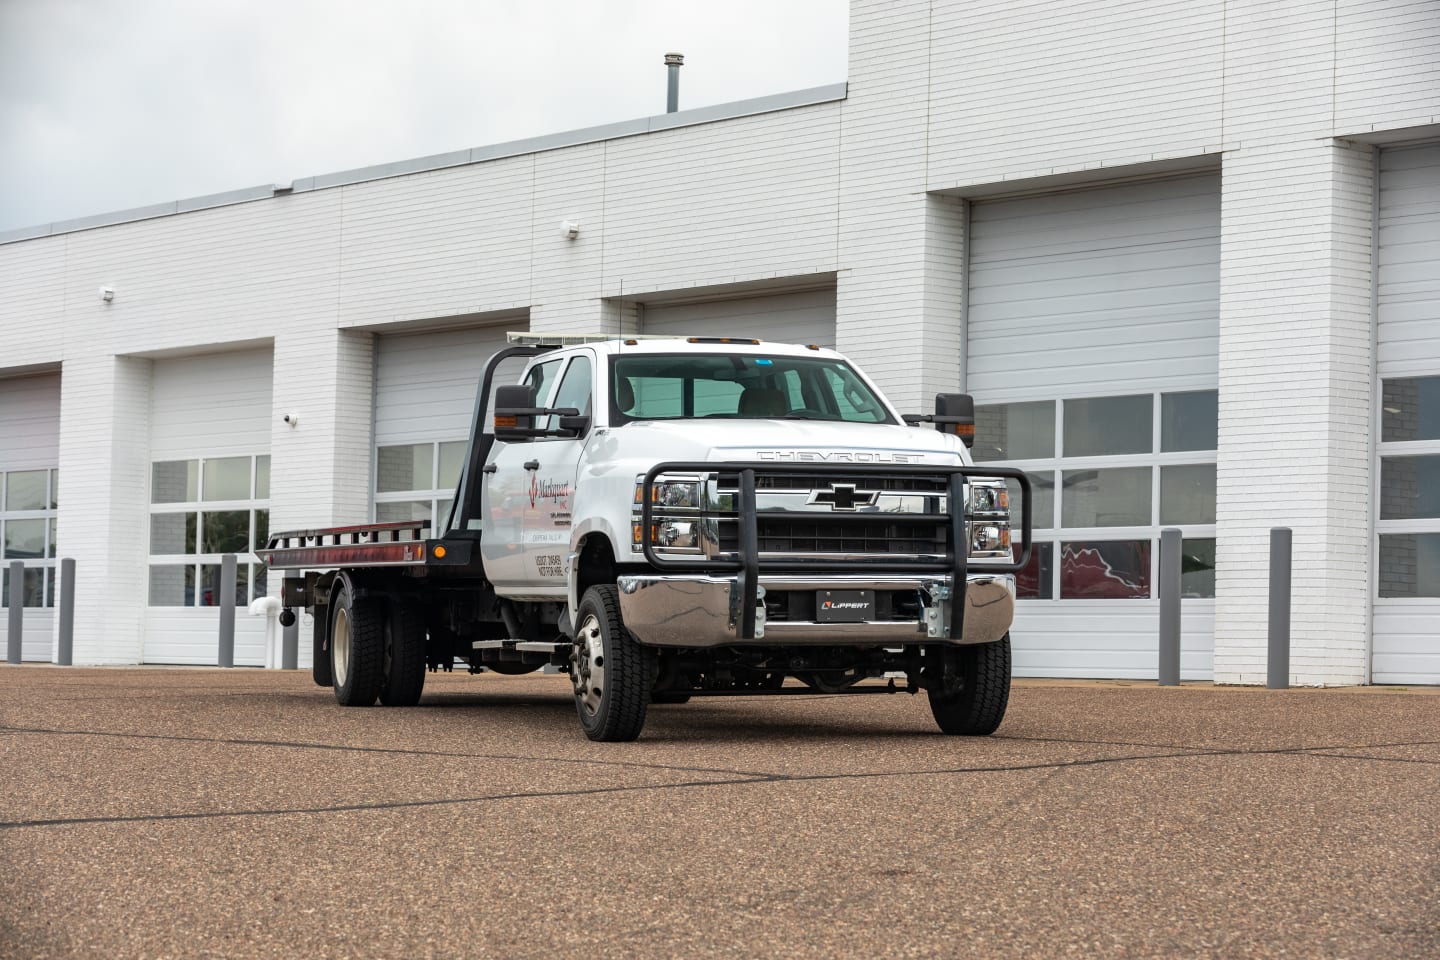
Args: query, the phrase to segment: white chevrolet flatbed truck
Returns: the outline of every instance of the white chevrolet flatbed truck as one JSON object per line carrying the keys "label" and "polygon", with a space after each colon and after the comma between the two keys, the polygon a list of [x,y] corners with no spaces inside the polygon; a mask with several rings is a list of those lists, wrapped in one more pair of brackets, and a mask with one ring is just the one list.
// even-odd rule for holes
{"label": "white chevrolet flatbed truck", "polygon": [[[259,556],[282,571],[282,622],[293,625],[298,607],[314,613],[314,678],[345,706],[414,705],[428,670],[525,673],[551,665],[567,670],[582,730],[594,741],[627,741],[640,736],[651,703],[683,703],[696,696],[926,691],[934,717],[945,734],[986,735],[998,728],[1008,703],[1015,579],[1030,555],[1030,485],[1022,471],[972,465],[967,448],[974,429],[973,404],[965,394],[941,394],[932,413],[904,417],[859,370],[831,349],[719,337],[613,339],[514,335],[480,375],[471,435],[451,513],[438,530],[421,520],[275,533]],[[517,383],[493,388],[502,365],[525,362]],[[1010,493],[1023,498],[1021,528],[1013,551]]]}

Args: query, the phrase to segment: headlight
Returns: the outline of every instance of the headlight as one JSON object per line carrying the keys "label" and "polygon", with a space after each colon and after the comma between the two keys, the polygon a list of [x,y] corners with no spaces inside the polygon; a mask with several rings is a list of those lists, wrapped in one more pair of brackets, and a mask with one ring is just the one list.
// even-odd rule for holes
{"label": "headlight", "polygon": [[700,491],[698,482],[689,481],[681,482],[672,481],[656,484],[655,489],[655,496],[656,502],[668,507],[698,508],[700,504]]}
{"label": "headlight", "polygon": [[974,484],[968,486],[969,509],[970,513],[994,513],[1008,510],[1008,491],[1002,487]]}
{"label": "headlight", "polygon": [[974,524],[971,531],[971,554],[986,554],[1004,552],[1008,552],[1011,545],[1011,533],[1008,525],[1000,524]]}
{"label": "headlight", "polygon": [[668,547],[691,548],[697,546],[696,523],[692,521],[668,521],[659,525],[658,536],[658,541],[660,545]]}
{"label": "headlight", "polygon": [[[677,508],[698,508],[701,502],[700,482],[692,480],[660,480],[651,485],[652,503],[658,506]],[[637,483],[634,498],[636,504],[641,503],[643,483]]]}

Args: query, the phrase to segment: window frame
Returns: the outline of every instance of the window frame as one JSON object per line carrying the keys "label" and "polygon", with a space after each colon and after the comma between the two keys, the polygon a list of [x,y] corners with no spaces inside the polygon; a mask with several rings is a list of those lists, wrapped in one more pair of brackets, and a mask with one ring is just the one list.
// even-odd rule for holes
{"label": "window frame", "polygon": [[[9,566],[15,560],[21,560],[27,572],[32,569],[40,570],[42,603],[38,606],[24,606],[22,597],[22,608],[31,610],[54,609],[58,604],[58,551],[56,545],[56,529],[58,522],[58,466],[45,467],[13,468],[0,469],[0,578],[4,578],[5,590],[8,590]],[[44,520],[41,557],[5,557],[5,539],[9,522]],[[45,472],[45,490],[41,509],[7,509],[11,474]],[[9,609],[8,598],[3,598],[0,609]]]}
{"label": "window frame", "polygon": [[1440,378],[1440,371],[1420,372],[1410,371],[1385,376],[1377,375],[1375,379],[1372,434],[1374,450],[1370,514],[1373,533],[1371,540],[1371,579],[1369,595],[1372,603],[1424,606],[1440,605],[1440,596],[1428,595],[1405,597],[1381,597],[1380,544],[1382,536],[1400,534],[1440,534],[1440,516],[1427,518],[1383,519],[1383,502],[1382,472],[1386,458],[1440,455],[1440,438],[1425,440],[1385,441],[1383,437],[1385,383],[1389,380]]}
{"label": "window frame", "polygon": [[[205,515],[209,513],[246,512],[248,521],[248,552],[235,551],[238,567],[245,567],[246,595],[245,606],[270,592],[268,572],[254,551],[264,545],[257,542],[258,513],[263,510],[267,515],[267,534],[269,525],[270,497],[260,498],[256,496],[259,491],[260,460],[270,460],[268,452],[207,457],[181,457],[150,461],[150,471],[147,477],[148,519],[158,515],[195,513],[195,553],[189,554],[153,554],[150,540],[152,520],[147,524],[146,547],[147,573],[145,599],[148,610],[217,609],[219,605],[201,604],[206,566],[219,566],[225,554],[203,552]],[[205,465],[210,460],[235,460],[244,457],[249,459],[248,499],[208,500],[204,498]],[[186,462],[197,461],[196,500],[153,503],[153,480],[155,463]],[[152,604],[150,576],[153,568],[162,567],[191,567],[195,586],[190,602],[174,604]],[[266,592],[256,593],[257,571],[266,574]]]}
{"label": "window frame", "polygon": [[[379,512],[383,504],[428,501],[431,526],[431,536],[440,536],[440,526],[448,519],[449,506],[445,507],[442,514],[441,504],[449,504],[456,492],[454,486],[442,486],[440,474],[442,445],[456,443],[468,449],[468,437],[415,442],[375,445],[372,473],[370,515],[373,522],[390,522],[379,519]],[[379,484],[378,469],[380,450],[385,447],[410,446],[426,446],[430,447],[430,487],[382,492],[378,490]],[[461,471],[465,467],[462,454]]]}
{"label": "window frame", "polygon": [[[1108,601],[1061,597],[1062,554],[1064,543],[1151,540],[1150,602],[1158,601],[1159,543],[1161,529],[1179,528],[1183,540],[1217,540],[1217,524],[1163,523],[1161,516],[1161,466],[1218,465],[1218,450],[1161,452],[1163,396],[1173,394],[1196,393],[1219,388],[1188,385],[1142,390],[1116,385],[1115,389],[1099,393],[1067,394],[1049,397],[1024,396],[976,398],[977,407],[1017,403],[1048,402],[1053,404],[1054,424],[1054,449],[1051,457],[977,461],[978,468],[990,465],[1010,467],[1030,473],[1051,472],[1054,477],[1051,508],[1054,527],[1033,529],[1034,544],[1052,543],[1050,598],[1019,598],[1022,603],[1067,601],[1093,603]],[[1150,452],[1066,458],[1064,454],[1065,401],[1143,395],[1148,393],[1152,404]],[[1150,469],[1150,524],[1141,525],[1082,527],[1063,526],[1064,472],[1142,466]],[[1186,602],[1214,603],[1214,597],[1185,598]],[[1134,598],[1107,602],[1134,603]]]}

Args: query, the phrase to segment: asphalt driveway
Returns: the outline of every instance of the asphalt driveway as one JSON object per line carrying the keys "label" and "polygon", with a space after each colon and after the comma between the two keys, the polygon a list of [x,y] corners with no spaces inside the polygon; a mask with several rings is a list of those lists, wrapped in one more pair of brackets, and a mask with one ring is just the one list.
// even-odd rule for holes
{"label": "asphalt driveway", "polygon": [[0,957],[423,956],[1048,956],[1419,957],[1440,955],[1440,696],[1431,691],[1286,691],[1116,684],[1017,683],[1007,720],[993,738],[948,738],[937,734],[922,696],[750,697],[656,706],[638,744],[592,744],[580,735],[564,677],[432,676],[418,708],[344,710],[303,674],[241,670],[0,668],[0,669]]}

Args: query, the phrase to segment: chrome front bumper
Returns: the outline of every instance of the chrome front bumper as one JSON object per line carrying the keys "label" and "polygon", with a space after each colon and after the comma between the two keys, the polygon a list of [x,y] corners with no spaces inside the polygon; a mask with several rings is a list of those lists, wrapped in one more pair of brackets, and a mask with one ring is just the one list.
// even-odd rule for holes
{"label": "chrome front bumper", "polygon": [[[618,577],[621,612],[626,627],[643,643],[656,646],[709,647],[750,644],[850,645],[928,643],[984,644],[1001,639],[1010,628],[1014,612],[1015,588],[1013,576],[971,573],[965,595],[963,638],[949,640],[951,577],[941,576],[837,576],[821,578],[779,575],[761,575],[754,639],[740,640],[741,600],[738,578],[701,575],[633,575]],[[917,591],[921,599],[921,617],[913,620],[848,622],[766,621],[762,602],[767,591],[846,590]]]}

